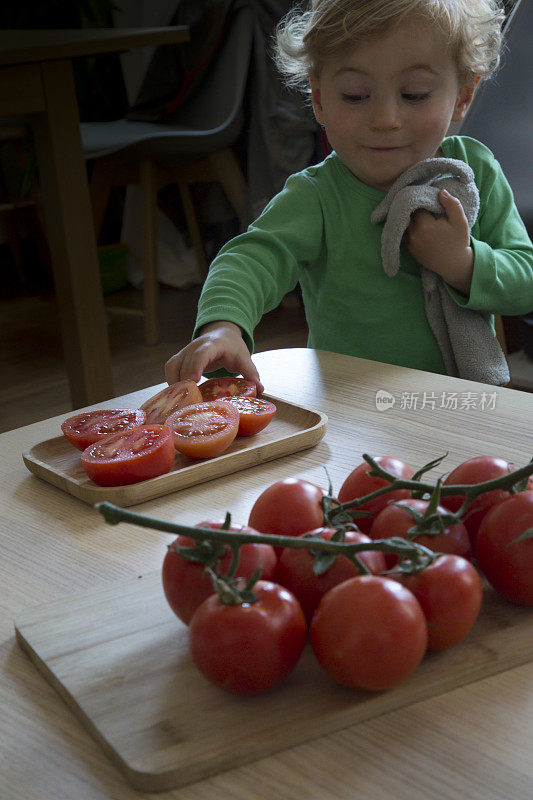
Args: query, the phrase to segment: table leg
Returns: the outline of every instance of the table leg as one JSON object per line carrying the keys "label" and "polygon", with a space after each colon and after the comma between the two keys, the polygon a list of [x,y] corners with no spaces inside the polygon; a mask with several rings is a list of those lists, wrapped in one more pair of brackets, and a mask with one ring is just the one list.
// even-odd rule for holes
{"label": "table leg", "polygon": [[52,259],[55,288],[67,371],[73,407],[79,408],[114,396],[107,328],[86,170],[79,133],[79,116],[71,64],[69,60],[45,62],[40,66],[45,98],[45,112],[34,117],[35,138],[47,230]]}

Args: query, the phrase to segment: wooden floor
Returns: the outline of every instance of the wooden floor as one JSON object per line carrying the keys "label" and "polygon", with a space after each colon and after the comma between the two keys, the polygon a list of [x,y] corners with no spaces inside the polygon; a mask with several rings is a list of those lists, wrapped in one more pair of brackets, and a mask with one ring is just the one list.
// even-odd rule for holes
{"label": "wooden floor", "polygon": [[[30,279],[25,288],[15,283],[4,285],[0,300],[0,433],[18,427],[71,410],[54,297],[50,281],[41,275],[39,280]],[[108,327],[116,396],[164,381],[164,362],[190,340],[200,287],[180,290],[162,286],[160,307],[161,339],[156,346],[146,346],[143,337],[143,319],[138,316],[108,313]],[[256,350],[305,346],[308,332],[303,311],[297,302],[285,305],[265,316],[256,332]],[[141,292],[131,287],[107,296],[105,303],[140,308]]]}

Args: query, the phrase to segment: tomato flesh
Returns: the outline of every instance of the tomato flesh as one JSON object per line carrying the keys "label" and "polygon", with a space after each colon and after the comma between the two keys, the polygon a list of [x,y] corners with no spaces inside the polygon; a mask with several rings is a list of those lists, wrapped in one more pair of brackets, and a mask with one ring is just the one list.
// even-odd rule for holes
{"label": "tomato flesh", "polygon": [[272,420],[277,410],[275,404],[262,398],[249,397],[242,395],[234,397],[228,397],[227,401],[235,405],[239,412],[239,421],[238,436],[249,436],[254,435],[265,429]]}
{"label": "tomato flesh", "polygon": [[165,424],[171,429],[176,450],[190,458],[197,459],[214,457],[226,450],[233,441],[237,435],[239,423],[239,413],[236,407],[227,401],[207,401],[189,406],[176,412],[168,417]]}
{"label": "tomato flesh", "polygon": [[106,436],[88,447],[81,455],[81,462],[88,476],[95,483],[102,486],[113,486],[126,485],[159,476],[168,472],[174,463],[175,453],[171,431],[167,426],[157,425],[143,425],[125,431]]}
{"label": "tomato flesh", "polygon": [[231,397],[243,396],[252,397],[256,397],[257,393],[256,385],[251,380],[240,377],[222,376],[224,377],[212,378],[207,380],[202,383],[198,387],[204,401],[209,401]]}
{"label": "tomato flesh", "polygon": [[141,409],[146,412],[146,423],[164,424],[166,419],[172,414],[180,409],[192,404],[202,402],[202,396],[196,383],[191,380],[184,380],[171,385],[167,387],[146,401],[141,405]]}
{"label": "tomato flesh", "polygon": [[143,424],[146,420],[146,414],[143,410],[135,409],[98,409],[71,416],[60,425],[63,433],[73,446],[80,450],[85,450],[89,445],[110,434],[120,432]]}

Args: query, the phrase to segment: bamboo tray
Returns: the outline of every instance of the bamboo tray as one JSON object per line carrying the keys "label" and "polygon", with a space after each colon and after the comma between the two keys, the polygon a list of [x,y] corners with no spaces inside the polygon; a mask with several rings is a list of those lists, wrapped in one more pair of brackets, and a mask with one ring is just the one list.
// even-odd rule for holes
{"label": "bamboo tray", "polygon": [[277,412],[271,423],[261,432],[251,437],[237,437],[227,451],[215,458],[194,462],[177,452],[172,471],[161,476],[126,486],[112,487],[99,487],[88,478],[81,464],[80,454],[62,434],[56,437],[36,444],[23,453],[24,465],[36,476],[89,504],[107,500],[123,507],[147,501],[181,489],[314,446],[321,440],[327,430],[327,415],[287,402],[273,396],[262,395],[276,405]]}
{"label": "bamboo tray", "polygon": [[146,791],[160,791],[184,785],[242,765],[297,744],[445,692],[529,661],[533,655],[533,610],[506,603],[487,587],[480,616],[466,640],[448,651],[427,654],[413,674],[395,689],[379,693],[355,692],[336,685],[319,667],[308,645],[290,679],[270,693],[250,698],[229,695],[211,685],[197,672],[188,654],[187,629],[172,613],[165,602],[159,571],[23,611],[14,622],[18,642],[134,788]]}

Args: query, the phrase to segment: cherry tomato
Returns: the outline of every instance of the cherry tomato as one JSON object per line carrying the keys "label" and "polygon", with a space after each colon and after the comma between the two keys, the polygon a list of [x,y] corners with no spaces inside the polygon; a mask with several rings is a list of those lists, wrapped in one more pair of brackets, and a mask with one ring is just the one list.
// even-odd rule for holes
{"label": "cherry tomato", "polygon": [[[444,481],[442,485],[469,485],[483,482],[506,475],[516,469],[514,465],[501,458],[486,456],[478,456],[465,461],[453,470]],[[475,543],[480,524],[486,514],[493,505],[510,496],[510,492],[500,489],[481,494],[472,502],[463,521],[470,537],[472,549],[475,550]],[[455,495],[441,497],[441,505],[453,512],[457,511],[464,500],[464,496]],[[529,482],[528,488],[533,488],[533,476]]]}
{"label": "cherry tomato", "polygon": [[273,418],[277,410],[275,405],[271,402],[263,399],[244,396],[241,395],[236,397],[228,397],[227,401],[235,405],[239,412],[239,421],[238,436],[248,436],[256,434],[266,428]]}
{"label": "cherry tomato", "polygon": [[191,656],[196,666],[205,678],[220,688],[232,693],[247,695],[252,695],[267,691],[278,685],[290,675],[300,658],[307,638],[307,627],[303,613],[296,598],[286,589],[272,582],[258,581],[254,586],[253,591],[257,598],[256,602],[239,605],[222,605],[217,595],[213,595],[204,601],[194,614],[189,627],[189,640]]}
{"label": "cherry tomato", "polygon": [[146,420],[146,414],[143,410],[119,409],[97,409],[69,417],[60,425],[63,433],[73,446],[80,450],[84,450],[90,445],[107,435],[142,425]]}
{"label": "cherry tomato", "polygon": [[[162,568],[162,581],[164,593],[169,605],[178,618],[188,625],[195,611],[207,597],[214,593],[212,581],[203,564],[185,559],[174,550],[172,546],[190,547],[194,546],[194,539],[180,535],[170,546],[164,558]],[[273,579],[276,562],[276,556],[272,547],[267,544],[246,543],[239,548],[239,559],[234,577],[241,577],[247,580],[259,569],[261,579],[269,580]],[[226,575],[231,565],[232,556],[230,548],[218,563],[217,568],[221,575]],[[217,529],[222,527],[223,521],[204,521],[195,526]],[[232,531],[240,531],[244,533],[256,533],[250,527],[232,524],[228,528]]]}
{"label": "cherry tomato", "polygon": [[236,407],[229,402],[221,401],[209,401],[191,405],[177,411],[166,419],[165,424],[169,426],[172,431],[175,449],[190,458],[198,459],[214,457],[226,450],[236,437],[239,424],[239,413]]}
{"label": "cherry tomato", "polygon": [[471,629],[479,614],[483,592],[481,579],[475,567],[464,558],[454,555],[442,555],[421,571],[413,575],[401,574],[392,576],[413,593],[422,607],[428,626],[428,650],[442,650],[455,645],[464,639]]}
{"label": "cherry tomato", "polygon": [[[259,532],[290,536],[297,536],[322,526],[324,522],[324,516],[321,501],[325,493],[323,489],[305,480],[293,478],[287,478],[278,481],[263,491],[256,500],[252,507],[248,520],[248,524]],[[278,556],[283,548],[274,547]]]}
{"label": "cherry tomato", "polygon": [[352,578],[336,586],[324,595],[313,616],[310,631],[311,644],[318,661],[332,679],[349,688],[376,691],[392,688],[410,675],[422,660],[427,648],[427,625],[421,606],[413,594],[394,580],[373,575]]}
{"label": "cherry tomato", "polygon": [[140,426],[103,437],[82,452],[81,462],[88,476],[97,484],[103,486],[111,486],[126,485],[155,477],[167,473],[174,464],[175,453],[171,431],[167,426],[153,424]]}
{"label": "cherry tomato", "polygon": [[198,386],[204,401],[208,401],[222,399],[228,397],[244,396],[253,397],[257,397],[257,389],[255,383],[251,380],[240,377],[223,376],[225,377],[212,378],[205,381]]}
{"label": "cherry tomato", "polygon": [[191,380],[184,380],[171,385],[167,387],[146,401],[141,405],[141,409],[145,411],[147,415],[146,423],[151,423],[164,424],[166,419],[172,414],[180,409],[192,404],[202,402],[202,396],[196,383]]}
{"label": "cherry tomato", "polygon": [[[323,595],[334,586],[360,574],[356,564],[345,556],[339,555],[325,572],[319,575],[315,574],[313,567],[314,559],[310,551],[302,549],[284,548],[279,557],[275,575],[276,581],[291,591],[299,602],[309,623]],[[373,574],[386,570],[385,558],[382,552],[368,550],[358,554],[360,559]],[[370,538],[359,531],[349,530],[345,533],[344,541],[348,543],[370,542]],[[310,533],[327,541],[335,534],[335,528],[319,528]]]}
{"label": "cherry tomato", "polygon": [[[429,501],[412,498],[408,498],[383,508],[375,518],[370,529],[369,535],[374,540],[394,537],[411,538],[406,534],[415,524],[415,520],[407,509],[411,508],[423,515],[429,505]],[[443,532],[435,535],[429,534],[423,534],[415,538],[415,542],[424,546],[435,552],[459,555],[468,560],[471,556],[471,549],[467,530],[461,522],[444,528]],[[395,556],[390,557],[387,553],[386,560],[389,567],[398,561]],[[439,505],[435,511],[442,514],[448,511]]]}
{"label": "cherry tomato", "polygon": [[[337,498],[343,503],[365,496],[389,484],[385,479],[378,477],[372,477],[368,473],[371,468],[367,462],[363,462],[350,473],[342,485]],[[373,519],[381,509],[391,502],[410,497],[410,491],[405,489],[398,489],[385,494],[361,506],[357,510],[367,511],[372,516],[366,517],[353,517],[357,525],[363,532],[368,533],[370,529]],[[374,459],[381,467],[397,477],[404,479],[411,479],[414,474],[414,470],[404,462],[397,458],[386,456],[380,456]]]}
{"label": "cherry tomato", "polygon": [[529,490],[514,495],[491,507],[481,523],[476,542],[476,553],[478,565],[494,589],[509,601],[523,605],[533,605],[533,538],[528,538],[518,542],[516,540],[525,532],[533,529],[533,491]]}

